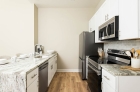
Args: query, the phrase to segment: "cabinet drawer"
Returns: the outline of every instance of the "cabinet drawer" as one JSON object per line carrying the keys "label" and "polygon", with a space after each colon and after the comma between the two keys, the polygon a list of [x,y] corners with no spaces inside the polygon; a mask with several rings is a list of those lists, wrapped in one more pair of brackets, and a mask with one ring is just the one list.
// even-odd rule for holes
{"label": "cabinet drawer", "polygon": [[110,86],[114,89],[115,89],[115,76],[112,75],[103,69],[102,70],[102,80],[103,80]]}
{"label": "cabinet drawer", "polygon": [[115,89],[114,89],[103,80],[102,81],[102,92],[115,92]]}
{"label": "cabinet drawer", "polygon": [[27,92],[39,92],[38,89],[39,89],[38,86],[38,79],[39,78],[35,79],[35,82],[34,80],[32,84],[31,82],[31,85],[27,88]]}
{"label": "cabinet drawer", "polygon": [[38,68],[35,69],[28,74],[27,75],[27,88],[37,77],[38,79]]}

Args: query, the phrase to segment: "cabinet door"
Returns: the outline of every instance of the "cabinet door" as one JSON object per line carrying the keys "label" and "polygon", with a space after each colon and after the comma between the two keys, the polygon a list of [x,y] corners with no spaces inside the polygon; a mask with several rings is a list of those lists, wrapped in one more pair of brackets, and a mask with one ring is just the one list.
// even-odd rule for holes
{"label": "cabinet door", "polygon": [[38,78],[27,88],[27,92],[39,92],[38,89]]}
{"label": "cabinet door", "polygon": [[55,73],[55,65],[54,56],[53,58],[52,64],[53,62],[52,66],[51,70],[52,68],[52,79]]}
{"label": "cabinet door", "polygon": [[89,21],[89,32],[93,31],[92,30],[92,26],[91,28],[92,22],[92,17]]}
{"label": "cabinet door", "polygon": [[102,81],[102,92],[115,92],[115,89],[111,88],[111,86],[107,84],[103,79]]}
{"label": "cabinet door", "polygon": [[104,41],[100,41],[99,38],[99,27],[101,24],[101,11],[99,9],[94,16],[95,18],[95,43],[100,43]]}
{"label": "cabinet door", "polygon": [[95,30],[95,16],[94,16],[90,19],[89,24],[89,32],[91,32]]}
{"label": "cabinet door", "polygon": [[101,15],[101,21],[100,25],[106,22],[109,18],[109,10],[110,0],[106,0],[103,4],[100,9]]}
{"label": "cabinet door", "polygon": [[52,79],[53,70],[52,72],[53,64],[52,59],[51,59],[47,62],[49,62],[48,65],[48,87],[50,83]]}
{"label": "cabinet door", "polygon": [[119,14],[119,0],[109,0],[110,3],[109,8],[109,17],[108,15],[109,19],[115,16],[118,16]]}
{"label": "cabinet door", "polygon": [[95,16],[95,22],[96,20],[95,27],[95,43],[101,42],[99,40],[99,23],[100,19],[99,21],[100,15],[98,10],[94,16]]}
{"label": "cabinet door", "polygon": [[[57,68],[57,59],[56,59],[54,63],[54,70],[56,74]],[[54,57],[56,58],[58,57]]]}
{"label": "cabinet door", "polygon": [[132,39],[139,38],[138,27],[138,14],[139,16],[138,11],[138,7],[139,1],[137,0],[119,0],[119,40]]}

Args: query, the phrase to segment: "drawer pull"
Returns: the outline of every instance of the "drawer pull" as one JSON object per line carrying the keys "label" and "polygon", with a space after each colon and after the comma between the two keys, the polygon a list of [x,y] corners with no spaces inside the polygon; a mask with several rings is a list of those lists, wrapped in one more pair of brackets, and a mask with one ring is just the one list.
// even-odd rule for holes
{"label": "drawer pull", "polygon": [[34,74],[31,78],[33,79],[37,74]]}
{"label": "drawer pull", "polygon": [[108,80],[110,80],[107,76],[103,76]]}
{"label": "drawer pull", "polygon": [[53,65],[51,65],[51,69],[53,69]]}

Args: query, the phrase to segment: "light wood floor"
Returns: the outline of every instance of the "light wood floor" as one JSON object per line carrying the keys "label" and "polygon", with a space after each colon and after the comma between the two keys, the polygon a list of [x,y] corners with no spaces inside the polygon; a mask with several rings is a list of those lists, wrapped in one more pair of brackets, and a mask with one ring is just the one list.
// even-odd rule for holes
{"label": "light wood floor", "polygon": [[64,73],[57,72],[53,78],[53,79],[49,87],[48,92],[88,92],[87,87],[87,83],[85,79],[83,82],[83,79],[82,81],[79,75],[79,73],[71,72],[72,73],[67,72],[67,73],[62,72]]}

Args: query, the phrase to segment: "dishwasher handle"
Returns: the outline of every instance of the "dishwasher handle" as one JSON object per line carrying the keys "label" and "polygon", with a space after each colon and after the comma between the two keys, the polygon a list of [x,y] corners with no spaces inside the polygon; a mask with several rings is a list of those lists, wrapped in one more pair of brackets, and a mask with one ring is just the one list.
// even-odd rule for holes
{"label": "dishwasher handle", "polygon": [[39,71],[43,70],[44,68],[48,67],[48,63],[46,64],[45,64],[40,67],[39,66]]}

